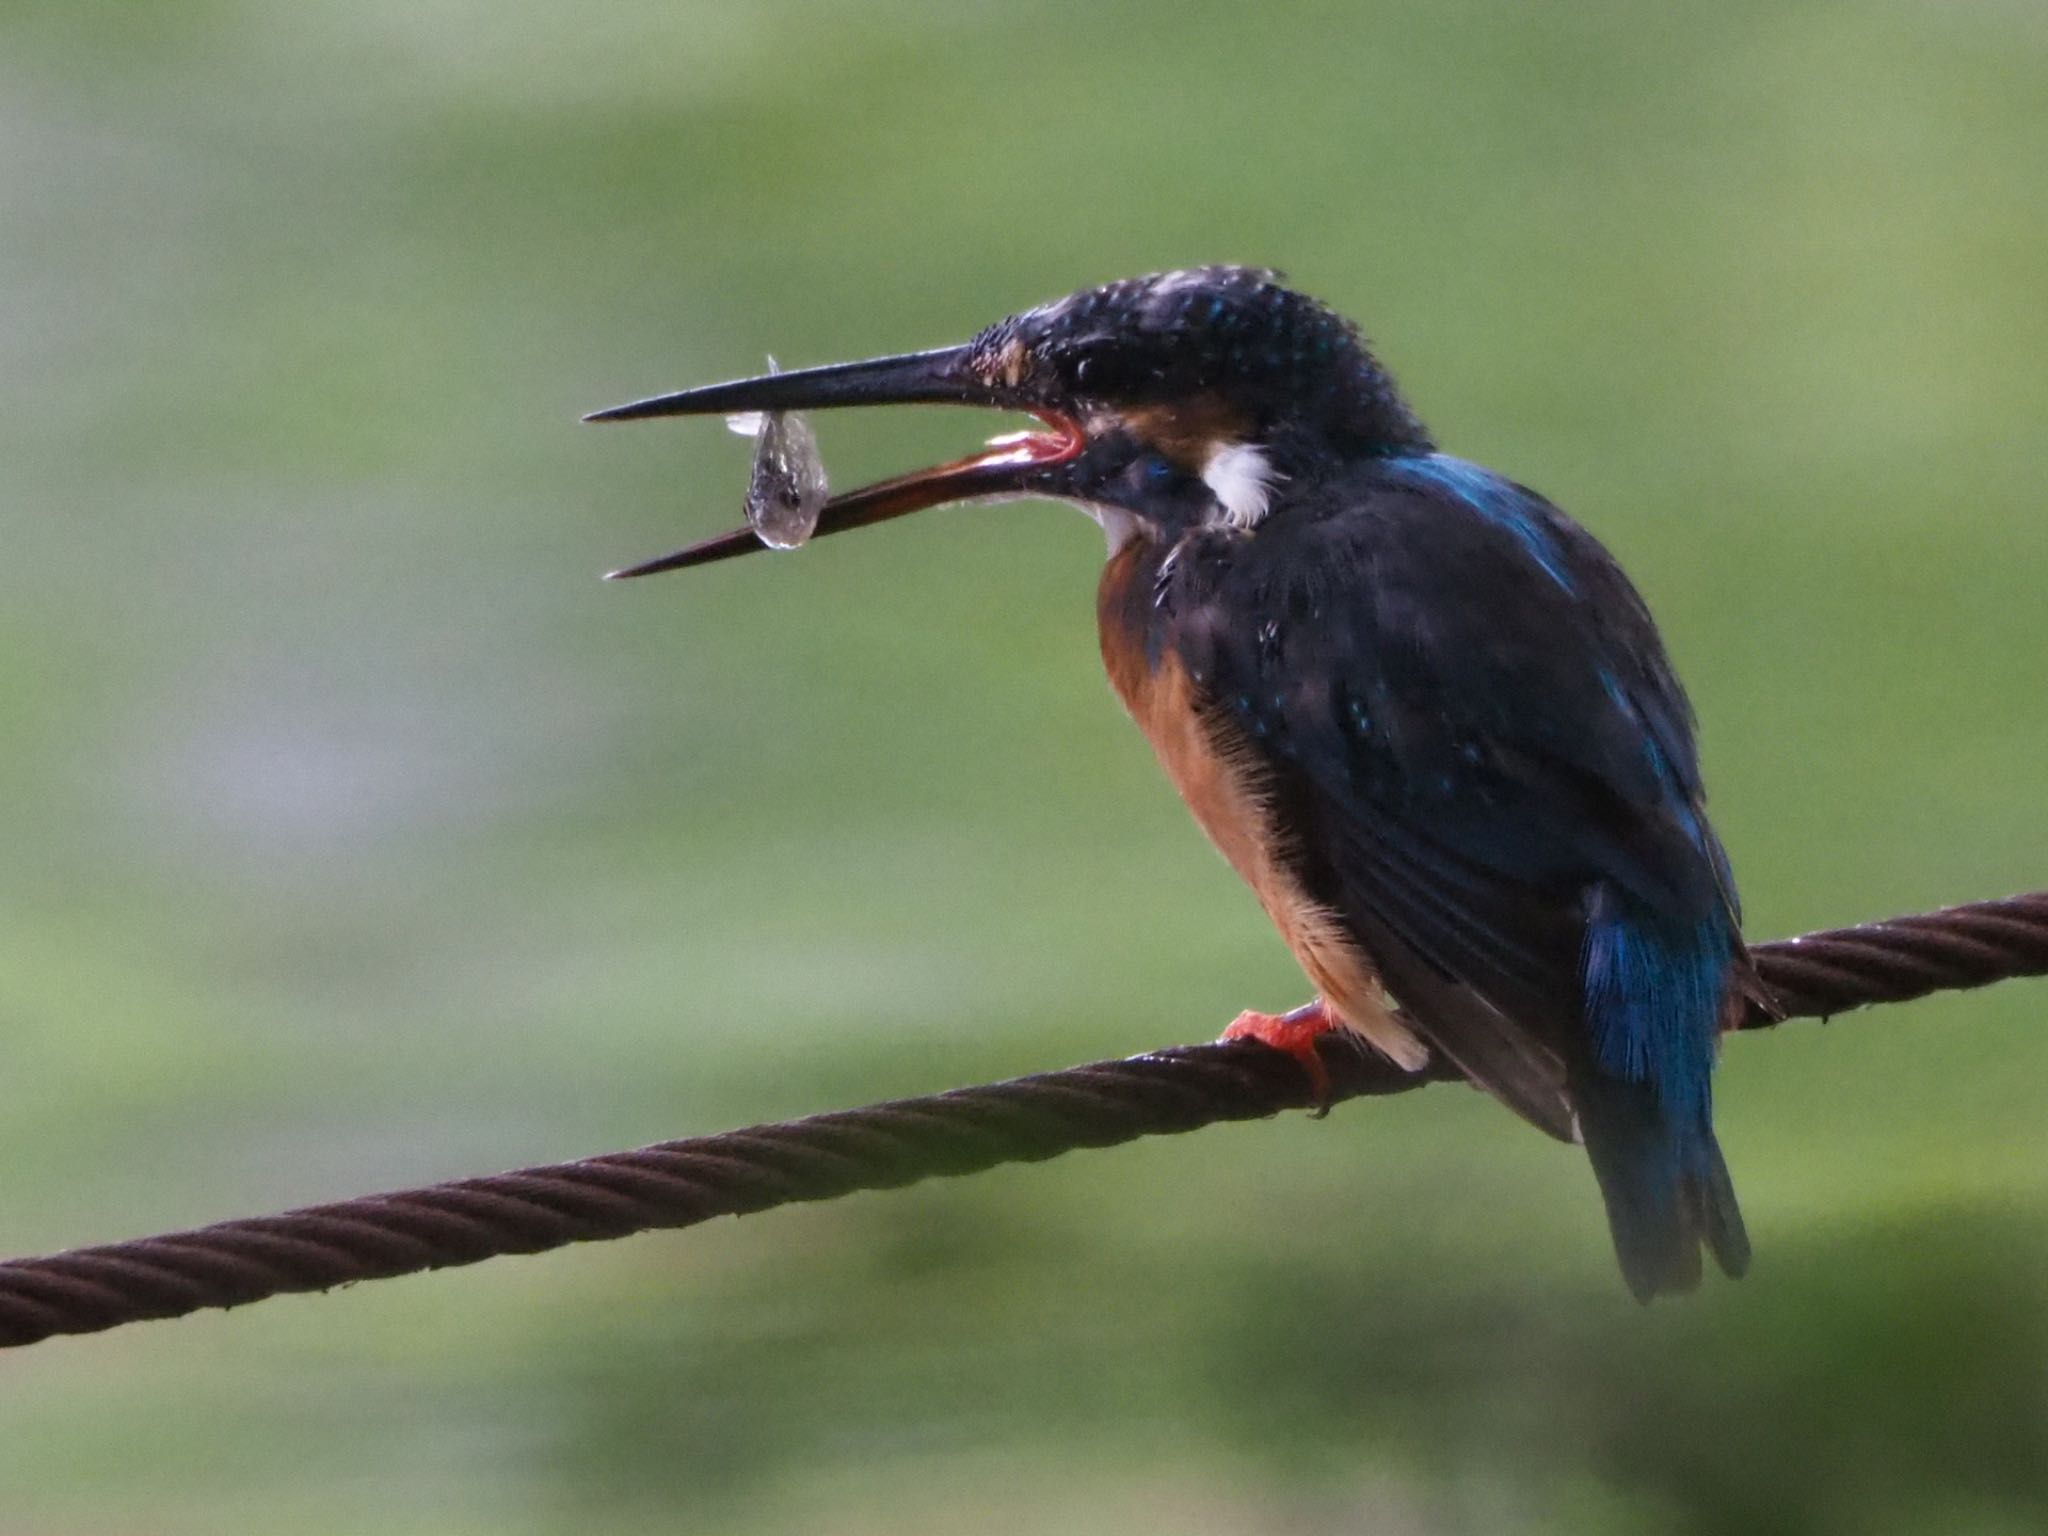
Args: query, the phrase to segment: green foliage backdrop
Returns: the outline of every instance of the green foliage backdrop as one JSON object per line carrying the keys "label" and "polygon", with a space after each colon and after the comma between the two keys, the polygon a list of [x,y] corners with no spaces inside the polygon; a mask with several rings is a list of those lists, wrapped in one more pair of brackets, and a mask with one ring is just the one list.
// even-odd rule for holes
{"label": "green foliage backdrop", "polygon": [[[19,1254],[934,1088],[1211,1034],[1241,1006],[1289,1006],[1303,985],[1259,914],[1184,817],[1099,679],[1090,617],[1097,535],[1053,506],[938,513],[857,540],[617,590],[595,574],[733,520],[746,449],[709,425],[577,428],[578,411],[688,381],[954,340],[1007,310],[1094,280],[1199,260],[1269,261],[1363,320],[1447,444],[1547,490],[1613,544],[1657,608],[1703,718],[1710,782],[1759,937],[2048,884],[2048,538],[2039,467],[2048,400],[2048,11],[2000,1],[1530,7],[1087,3],[343,0],[66,4],[0,2],[0,516],[0,847],[0,1246]],[[48,1345],[0,1361],[0,1520],[10,1531],[751,1532],[2007,1532],[2048,1523],[2048,993],[2019,985],[1731,1046],[1721,1122],[1759,1255],[1750,1280],[1646,1313],[1621,1290],[1584,1163],[1456,1089],[743,1222]],[[940,411],[820,424],[840,484],[956,452],[985,424]]]}

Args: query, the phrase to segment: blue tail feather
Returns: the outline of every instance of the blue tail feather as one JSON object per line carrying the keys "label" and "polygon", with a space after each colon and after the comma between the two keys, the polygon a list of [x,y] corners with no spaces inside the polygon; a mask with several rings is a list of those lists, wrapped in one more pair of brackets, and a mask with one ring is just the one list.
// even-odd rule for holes
{"label": "blue tail feather", "polygon": [[1602,884],[1588,901],[1584,991],[1592,1058],[1573,1074],[1572,1092],[1584,1141],[1600,1184],[1621,1266],[1632,1291],[1642,1300],[1698,1285],[1703,1242],[1730,1276],[1746,1270],[1750,1249],[1729,1176],[1711,1125],[1711,1079],[1721,1013],[1738,942],[1726,917],[1689,925],[1647,911]]}

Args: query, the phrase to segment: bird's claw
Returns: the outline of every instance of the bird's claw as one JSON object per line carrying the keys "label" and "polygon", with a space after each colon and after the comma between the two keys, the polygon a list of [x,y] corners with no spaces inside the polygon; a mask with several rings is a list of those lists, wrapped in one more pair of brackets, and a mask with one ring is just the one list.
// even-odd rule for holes
{"label": "bird's claw", "polygon": [[1329,1113],[1332,1083],[1315,1043],[1339,1025],[1319,1000],[1280,1016],[1249,1010],[1240,1013],[1220,1037],[1222,1042],[1250,1039],[1287,1054],[1299,1064],[1309,1080],[1311,1091],[1311,1117],[1321,1119]]}

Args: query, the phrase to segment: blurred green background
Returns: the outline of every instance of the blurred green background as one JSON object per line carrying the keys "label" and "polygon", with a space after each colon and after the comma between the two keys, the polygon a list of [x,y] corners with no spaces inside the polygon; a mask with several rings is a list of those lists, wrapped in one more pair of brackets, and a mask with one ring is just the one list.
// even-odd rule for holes
{"label": "blurred green background", "polygon": [[[23,1254],[910,1093],[1209,1035],[1242,1007],[1292,1005],[1305,987],[1250,899],[1198,837],[1100,680],[1091,616],[1100,537],[1056,506],[938,513],[872,536],[621,590],[595,575],[734,521],[747,450],[711,425],[579,428],[579,411],[686,382],[955,340],[1013,308],[1104,278],[1202,260],[1268,261],[1363,321],[1447,445],[1545,488],[1612,544],[1655,605],[1702,716],[1710,783],[1758,938],[2048,884],[2048,541],[2039,462],[2048,402],[2048,9],[2025,3],[1237,5],[333,0],[0,4],[0,440],[8,557],[0,563],[2,1248]],[[1451,1088],[735,1223],[49,1344],[0,1360],[0,1531],[79,1532],[2021,1532],[2048,1524],[2048,992],[2021,984],[1732,1045],[1721,1122],[1759,1256],[1751,1279],[1645,1312],[1622,1291],[1584,1161]],[[963,450],[988,423],[935,411],[827,418],[820,434],[841,485]]]}

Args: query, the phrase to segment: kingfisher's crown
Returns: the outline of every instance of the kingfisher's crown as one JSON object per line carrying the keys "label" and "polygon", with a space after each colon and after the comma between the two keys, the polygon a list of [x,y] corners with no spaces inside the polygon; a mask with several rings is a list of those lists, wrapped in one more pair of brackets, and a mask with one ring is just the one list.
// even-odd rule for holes
{"label": "kingfisher's crown", "polygon": [[1335,429],[1382,435],[1389,405],[1408,428],[1413,426],[1353,324],[1317,300],[1287,288],[1276,271],[1219,264],[1119,280],[1026,310],[983,331],[970,345],[970,368],[990,383],[1058,405],[1097,403],[1118,407],[1180,402],[1213,395],[1261,423],[1290,418]]}

